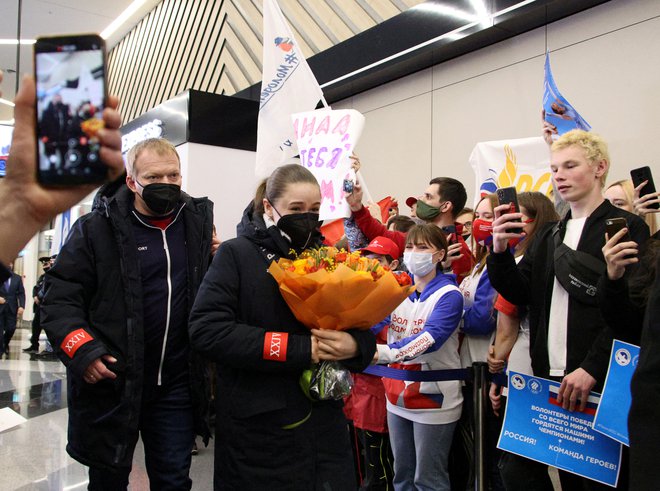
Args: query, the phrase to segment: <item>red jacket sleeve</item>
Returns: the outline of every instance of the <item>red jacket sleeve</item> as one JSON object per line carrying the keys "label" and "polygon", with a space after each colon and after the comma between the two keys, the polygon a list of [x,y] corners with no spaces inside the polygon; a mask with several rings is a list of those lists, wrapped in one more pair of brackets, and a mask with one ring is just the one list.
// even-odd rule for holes
{"label": "red jacket sleeve", "polygon": [[517,306],[509,302],[503,297],[500,295],[498,295],[494,305],[494,309],[507,315],[511,317],[518,317],[518,310]]}
{"label": "red jacket sleeve", "polygon": [[353,217],[357,226],[367,238],[370,241],[379,236],[385,237],[390,239],[396,243],[402,253],[405,248],[406,234],[398,231],[389,231],[386,226],[381,223],[371,215],[367,209],[363,206],[359,211],[353,213]]}

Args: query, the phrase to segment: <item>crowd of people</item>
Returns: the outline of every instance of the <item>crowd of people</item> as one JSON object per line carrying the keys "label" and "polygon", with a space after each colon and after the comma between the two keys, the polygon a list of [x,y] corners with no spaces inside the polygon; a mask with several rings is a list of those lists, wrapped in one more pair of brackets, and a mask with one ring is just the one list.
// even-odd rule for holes
{"label": "crowd of people", "polygon": [[[346,197],[351,209],[342,243],[394,269],[406,270],[414,279],[414,292],[372,330],[331,331],[306,328],[292,313],[266,269],[272,261],[324,244],[319,217],[321,194],[317,179],[302,165],[281,165],[258,189],[237,227],[237,237],[221,244],[213,232],[213,203],[183,193],[179,155],[168,141],[154,138],[137,144],[128,153],[125,169],[120,150],[118,100],[110,98],[99,137],[109,179],[96,195],[92,212],[78,220],[35,295],[40,323],[68,372],[69,454],[89,468],[89,490],[126,490],[138,437],[142,438],[151,490],[191,490],[191,455],[196,436],[215,439],[214,489],[423,490],[466,489],[473,485],[471,446],[473,411],[469,382],[416,380],[413,373],[466,367],[486,361],[493,373],[510,369],[561,382],[557,401],[568,411],[584,410],[590,391],[602,390],[614,337],[641,344],[641,358],[632,384],[633,402],[629,421],[631,444],[617,489],[653,489],[659,477],[652,461],[660,428],[649,409],[658,400],[658,294],[659,237],[655,226],[660,193],[643,195],[626,180],[606,186],[610,162],[606,143],[595,134],[575,129],[551,142],[550,159],[554,194],[565,204],[560,215],[549,197],[537,192],[519,193],[519,210],[500,204],[495,195],[479,196],[473,210],[465,207],[469,197],[461,181],[437,176],[406,202],[411,216],[395,213],[387,221],[364,206],[360,181]],[[13,277],[7,267],[42,224],[92,191],[85,186],[45,190],[36,181],[35,86],[28,76],[16,97],[14,137],[5,178],[0,184],[0,282],[0,319],[4,319]],[[546,465],[495,449],[504,401],[500,386],[491,386],[486,439],[488,490],[553,490]],[[320,361],[336,361],[357,374],[348,400],[313,401],[300,387],[301,372]],[[596,482],[559,470],[563,490],[606,489]],[[410,381],[359,373],[376,363],[411,372]],[[614,218],[626,219],[626,228],[609,237],[604,222]],[[17,291],[17,309],[26,303]]]}

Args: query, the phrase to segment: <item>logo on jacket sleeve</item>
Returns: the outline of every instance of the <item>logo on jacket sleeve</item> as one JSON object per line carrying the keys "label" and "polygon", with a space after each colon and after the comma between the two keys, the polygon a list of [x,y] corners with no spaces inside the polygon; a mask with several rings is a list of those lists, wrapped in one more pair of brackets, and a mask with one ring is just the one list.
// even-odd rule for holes
{"label": "logo on jacket sleeve", "polygon": [[288,333],[272,332],[266,332],[263,350],[263,359],[267,360],[283,362],[286,361],[288,338]]}
{"label": "logo on jacket sleeve", "polygon": [[87,332],[81,328],[70,333],[63,341],[60,346],[61,350],[68,356],[72,358],[78,349],[83,345],[95,339]]}

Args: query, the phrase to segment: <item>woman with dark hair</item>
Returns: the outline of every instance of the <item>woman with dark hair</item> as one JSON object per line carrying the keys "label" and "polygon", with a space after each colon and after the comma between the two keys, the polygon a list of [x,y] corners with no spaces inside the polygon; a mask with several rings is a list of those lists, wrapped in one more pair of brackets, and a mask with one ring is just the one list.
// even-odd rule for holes
{"label": "woman with dark hair", "polygon": [[266,271],[272,261],[320,244],[322,238],[319,229],[320,188],[314,176],[302,166],[294,164],[280,167],[260,187],[254,202],[249,205],[238,228],[238,237],[222,244],[200,288],[190,316],[191,346],[217,364],[217,386],[214,490],[253,489],[332,490],[339,491],[356,488],[347,426],[340,401],[312,402],[300,387],[301,373],[313,363],[325,360],[339,361],[350,370],[361,371],[371,362],[375,351],[375,337],[371,332],[350,330],[346,332],[310,330],[297,320],[281,296],[277,283]]}
{"label": "woman with dark hair", "polygon": [[[407,234],[404,261],[407,268],[414,276],[416,290],[384,321],[373,329],[377,331],[387,327],[387,344],[378,344],[376,361],[399,369],[417,371],[460,368],[457,327],[462,314],[463,299],[458,289],[454,275],[442,273],[441,261],[446,257],[448,247],[445,235],[440,228],[433,224],[413,226]],[[394,489],[399,490],[420,489],[449,490],[448,455],[456,423],[461,415],[462,399],[460,381],[428,382],[407,382],[383,377],[387,400],[387,419],[394,460]]]}

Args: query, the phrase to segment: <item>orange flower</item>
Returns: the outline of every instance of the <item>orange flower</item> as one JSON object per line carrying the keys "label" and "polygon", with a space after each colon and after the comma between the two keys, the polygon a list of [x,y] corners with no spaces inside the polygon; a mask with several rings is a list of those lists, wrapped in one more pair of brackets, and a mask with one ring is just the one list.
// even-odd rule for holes
{"label": "orange flower", "polygon": [[298,320],[310,328],[343,330],[351,328],[367,329],[381,321],[395,309],[412,291],[412,282],[406,274],[407,281],[392,273],[388,268],[381,266],[377,260],[364,257],[358,252],[349,252],[331,247],[303,251],[295,260],[281,259],[271,264],[269,270],[278,283],[281,294]]}

